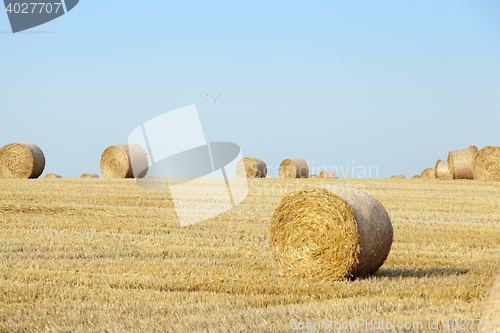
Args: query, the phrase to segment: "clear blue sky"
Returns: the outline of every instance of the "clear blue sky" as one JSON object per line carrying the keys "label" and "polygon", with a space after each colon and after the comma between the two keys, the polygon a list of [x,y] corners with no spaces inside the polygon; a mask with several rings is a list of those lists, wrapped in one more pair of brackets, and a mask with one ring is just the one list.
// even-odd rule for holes
{"label": "clear blue sky", "polygon": [[[363,167],[377,166],[380,178],[402,173],[410,177],[446,157],[448,151],[475,145],[500,145],[500,1],[399,1],[158,1],[152,2],[82,0],[71,12],[53,21],[22,33],[12,34],[6,12],[0,13],[0,146],[13,142],[30,141],[39,145],[45,153],[47,163],[44,173],[54,172],[66,177],[78,177],[85,172],[98,172],[101,153],[109,145],[126,143],[130,132],[142,123],[165,112],[193,104],[197,106],[207,141],[229,141],[240,145],[244,156],[260,157],[269,165],[272,177],[283,158],[302,157],[312,166]],[[206,101],[206,94],[224,96],[220,102]]]}

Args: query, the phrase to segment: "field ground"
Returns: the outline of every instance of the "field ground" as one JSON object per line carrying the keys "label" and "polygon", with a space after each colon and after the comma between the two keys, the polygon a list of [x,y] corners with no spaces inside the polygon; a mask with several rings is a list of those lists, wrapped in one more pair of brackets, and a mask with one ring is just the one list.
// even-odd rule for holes
{"label": "field ground", "polygon": [[[374,323],[423,322],[423,329],[397,330],[401,332],[428,331],[429,320],[443,325],[446,320],[480,318],[483,301],[494,274],[500,269],[500,183],[451,180],[396,180],[380,179],[358,180],[251,180],[249,195],[241,205],[217,217],[188,227],[179,227],[170,193],[165,190],[148,190],[137,187],[133,180],[77,179],[1,180],[0,188],[0,332],[35,332],[46,331],[69,332],[279,332],[290,331],[291,322],[318,322],[324,319],[340,322],[362,320]],[[269,220],[275,206],[286,192],[322,184],[358,187],[379,199],[390,215],[394,229],[394,242],[386,262],[374,276],[348,281],[297,280],[285,276],[273,265],[267,245]],[[358,331],[374,331],[363,327]]]}

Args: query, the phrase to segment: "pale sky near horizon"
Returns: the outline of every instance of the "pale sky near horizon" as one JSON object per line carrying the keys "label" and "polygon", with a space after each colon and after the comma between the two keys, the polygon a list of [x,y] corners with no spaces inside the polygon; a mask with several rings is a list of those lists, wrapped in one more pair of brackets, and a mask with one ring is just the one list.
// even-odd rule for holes
{"label": "pale sky near horizon", "polygon": [[[78,177],[85,172],[99,172],[100,156],[107,146],[126,143],[131,131],[145,122],[168,111],[195,104],[207,141],[227,141],[240,145],[244,156],[258,156],[268,164],[270,177],[275,177],[279,163],[286,158],[299,157],[308,161],[313,173],[320,167],[338,167],[342,178],[358,177],[361,170],[378,170],[377,177],[386,177],[401,173],[410,177],[433,165],[437,159],[446,159],[448,151],[471,146],[500,145],[500,1],[257,1],[241,3],[224,1],[140,2],[125,1],[114,3],[82,0],[72,11],[55,20],[21,33],[11,34],[7,13],[0,13],[0,146],[13,142],[29,141],[41,146],[46,158],[45,174],[52,172],[68,177]],[[219,96],[215,104],[212,96]]]}

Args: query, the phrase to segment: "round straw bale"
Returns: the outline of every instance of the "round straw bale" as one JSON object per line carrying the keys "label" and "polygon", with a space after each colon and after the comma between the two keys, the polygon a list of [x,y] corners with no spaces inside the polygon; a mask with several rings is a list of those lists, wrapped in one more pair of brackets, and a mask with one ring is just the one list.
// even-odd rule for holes
{"label": "round straw bale", "polygon": [[473,176],[475,180],[490,181],[500,181],[500,147],[494,146],[486,146],[481,149],[475,157],[472,163]]}
{"label": "round straw bale", "polygon": [[0,179],[19,179],[38,178],[43,172],[45,165],[45,158],[43,152],[36,144],[28,142],[21,142],[19,143],[13,143],[3,146],[0,150]]}
{"label": "round straw bale", "polygon": [[312,174],[307,177],[309,178],[319,178],[319,176],[315,174]]}
{"label": "round straw bale", "polygon": [[399,175],[394,175],[389,178],[391,179],[405,179],[406,177],[402,174],[397,174]]}
{"label": "round straw bale", "polygon": [[321,171],[319,175],[319,178],[326,179],[339,179],[339,177],[337,171],[333,170],[328,170],[330,171]]}
{"label": "round straw bale", "polygon": [[465,149],[452,151],[448,152],[448,166],[450,174],[450,178],[455,179],[473,179],[472,167],[472,163],[478,151],[476,146],[473,145]]}
{"label": "round straw bale", "polygon": [[60,175],[53,173],[49,173],[43,178],[48,179],[54,179],[63,178]]}
{"label": "round straw bale", "polygon": [[435,171],[435,178],[451,178],[451,174],[450,174],[448,166],[448,163],[449,162],[438,159],[435,164],[434,173]]}
{"label": "round straw bale", "polygon": [[434,168],[425,168],[421,173],[421,177],[424,178],[435,178],[435,173]]}
{"label": "round straw bale", "polygon": [[309,168],[307,163],[305,160],[298,158],[289,158],[291,159],[286,159],[282,161],[279,167],[279,178],[307,178],[309,174]]}
{"label": "round straw bale", "polygon": [[236,176],[239,178],[265,178],[267,174],[267,166],[265,162],[261,159],[253,157],[244,157],[237,163],[236,170]]}
{"label": "round straw bale", "polygon": [[81,174],[83,175],[79,178],[99,178],[99,175],[98,174],[94,172],[89,172],[91,173],[87,173]]}
{"label": "round straw bale", "polygon": [[418,179],[423,177],[420,175],[415,175],[411,178],[414,179]]}
{"label": "round straw bale", "polygon": [[[121,144],[119,145],[114,145],[106,148],[102,154],[100,164],[101,172],[105,178],[143,178],[146,174],[148,170],[148,159],[146,151],[138,144]],[[142,171],[138,175],[134,175],[133,169]]]}
{"label": "round straw bale", "polygon": [[393,238],[393,231],[389,216],[383,206],[375,199],[369,195],[356,189],[349,188],[324,187],[326,188],[309,188],[285,196],[276,207],[271,218],[270,229],[270,245],[274,259],[283,270],[292,275],[309,278],[314,277],[338,280],[353,276],[359,276],[374,273],[384,262],[390,250]]}
{"label": "round straw bale", "polygon": [[500,333],[500,326],[497,322],[494,330],[493,328],[495,325],[495,319],[500,319],[500,272],[496,276],[485,300],[481,317],[483,320],[479,332],[489,332]]}

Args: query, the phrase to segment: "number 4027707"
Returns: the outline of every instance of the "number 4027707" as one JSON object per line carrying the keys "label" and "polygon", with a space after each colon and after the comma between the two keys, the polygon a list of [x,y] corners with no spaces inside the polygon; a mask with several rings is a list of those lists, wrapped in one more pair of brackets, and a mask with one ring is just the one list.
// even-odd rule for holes
{"label": "number 4027707", "polygon": [[15,12],[13,13],[18,14],[30,14],[39,13],[37,14],[47,13],[49,14],[53,12],[57,14],[62,3],[13,3],[15,4],[9,3],[5,10],[9,13]]}

